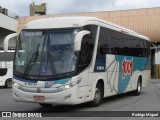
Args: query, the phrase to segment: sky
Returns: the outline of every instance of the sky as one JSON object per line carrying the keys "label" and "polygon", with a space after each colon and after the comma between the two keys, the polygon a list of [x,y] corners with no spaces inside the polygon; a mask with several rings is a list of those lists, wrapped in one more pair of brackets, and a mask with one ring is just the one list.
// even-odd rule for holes
{"label": "sky", "polygon": [[46,2],[47,4],[47,14],[59,14],[72,13],[89,12],[104,11],[123,10],[132,9],[147,8],[156,7],[160,7],[160,0],[0,0],[0,6],[6,8],[15,13],[19,16],[29,16],[29,4],[35,1],[36,4],[40,4],[42,2]]}

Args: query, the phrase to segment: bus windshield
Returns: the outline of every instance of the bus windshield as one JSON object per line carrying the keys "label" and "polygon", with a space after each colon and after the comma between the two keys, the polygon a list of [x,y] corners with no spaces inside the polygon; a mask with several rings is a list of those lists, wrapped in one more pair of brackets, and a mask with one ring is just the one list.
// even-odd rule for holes
{"label": "bus windshield", "polygon": [[54,78],[58,75],[61,75],[67,73],[74,72],[76,68],[76,65],[77,57],[74,50],[74,42],[75,36],[77,32],[77,29],[70,29],[68,30],[23,30],[20,34],[17,46],[14,65],[14,74],[23,75],[21,76],[32,77],[34,80],[34,77],[40,77],[45,79],[49,79],[47,77]]}

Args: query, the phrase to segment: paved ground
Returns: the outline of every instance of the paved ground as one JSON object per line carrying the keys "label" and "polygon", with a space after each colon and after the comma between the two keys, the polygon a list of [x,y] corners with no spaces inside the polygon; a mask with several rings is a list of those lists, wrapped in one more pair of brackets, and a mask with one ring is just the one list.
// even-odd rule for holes
{"label": "paved ground", "polygon": [[[160,80],[156,79],[152,79],[150,85],[142,89],[142,94],[139,96],[134,96],[131,94],[126,94],[110,97],[104,99],[102,104],[98,107],[88,107],[87,104],[83,104],[74,106],[56,106],[56,105],[50,108],[45,108],[41,107],[37,104],[29,103],[21,103],[13,101],[12,94],[12,90],[1,87],[0,88],[0,111],[31,111],[40,112],[48,110],[52,112],[50,113],[54,113],[58,111],[70,111],[69,114],[72,114],[72,111],[160,111]],[[65,119],[63,118],[56,118],[59,119]],[[127,118],[122,118],[124,120],[126,119],[127,120]],[[90,119],[89,117],[87,120]],[[116,118],[119,119],[121,119],[120,118]],[[75,118],[78,119],[80,118]]]}

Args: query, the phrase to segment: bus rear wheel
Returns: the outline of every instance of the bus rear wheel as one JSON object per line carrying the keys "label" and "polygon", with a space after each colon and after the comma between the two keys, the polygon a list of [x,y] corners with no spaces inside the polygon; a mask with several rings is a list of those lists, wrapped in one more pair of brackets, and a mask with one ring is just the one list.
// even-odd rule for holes
{"label": "bus rear wheel", "polygon": [[142,84],[140,78],[137,83],[137,88],[134,92],[134,96],[135,95],[137,96],[141,94]]}
{"label": "bus rear wheel", "polygon": [[12,88],[12,79],[10,78],[11,79],[7,79],[5,83],[5,87],[8,88]]}
{"label": "bus rear wheel", "polygon": [[90,106],[95,107],[99,106],[101,104],[103,97],[103,90],[101,84],[97,84],[96,86],[95,93],[94,100],[90,102]]}
{"label": "bus rear wheel", "polygon": [[51,107],[53,105],[51,104],[39,103],[40,106],[45,107]]}

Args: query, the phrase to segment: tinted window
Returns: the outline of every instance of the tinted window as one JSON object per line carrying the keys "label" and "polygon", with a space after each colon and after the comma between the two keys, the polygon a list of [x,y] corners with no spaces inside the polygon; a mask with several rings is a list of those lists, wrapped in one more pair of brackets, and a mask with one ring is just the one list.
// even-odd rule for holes
{"label": "tinted window", "polygon": [[111,52],[112,50],[111,54],[122,55],[130,55],[131,54],[130,49],[130,43],[128,35],[125,34],[120,32],[114,31],[112,31],[111,38],[112,38],[111,41]]}
{"label": "tinted window", "polygon": [[7,68],[0,68],[0,76],[5,76],[7,73]]}
{"label": "tinted window", "polygon": [[143,57],[147,57],[150,52],[149,51],[150,45],[147,41],[140,38],[135,37],[121,32],[115,31],[105,28],[101,27],[100,32],[98,45],[97,54],[98,55],[99,53],[103,55],[104,54],[112,54],[121,55],[132,56]]}
{"label": "tinted window", "polygon": [[96,54],[103,54],[101,55],[106,54],[110,54],[111,53],[110,48],[110,44],[109,46],[110,42],[110,30],[105,28],[101,27],[100,32],[98,44],[97,51],[98,53]]}
{"label": "tinted window", "polygon": [[79,67],[79,71],[81,71],[87,67],[91,62],[93,53],[94,46],[97,30],[97,26],[93,25],[88,25],[86,26],[82,29],[87,30],[91,32],[89,35],[85,35],[82,40],[81,49],[81,51],[79,53],[79,63],[78,61]]}

